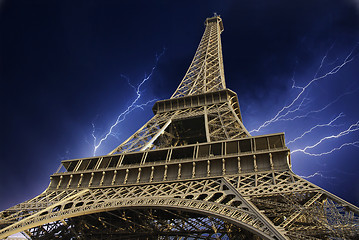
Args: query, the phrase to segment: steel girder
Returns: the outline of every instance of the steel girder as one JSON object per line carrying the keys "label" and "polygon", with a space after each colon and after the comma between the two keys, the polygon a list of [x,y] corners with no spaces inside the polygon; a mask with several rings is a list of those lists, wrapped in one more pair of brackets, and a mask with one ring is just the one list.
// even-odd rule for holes
{"label": "steel girder", "polygon": [[[269,239],[275,238],[280,239],[306,239],[310,238],[317,239],[335,238],[352,239],[359,236],[358,221],[358,208],[328,193],[288,171],[286,172],[266,172],[251,174],[234,175],[221,178],[200,179],[188,181],[178,181],[167,183],[146,184],[109,188],[97,188],[72,191],[58,191],[49,193],[43,197],[43,202],[36,200],[44,208],[35,210],[28,214],[28,207],[24,205],[22,210],[17,210],[16,214],[8,216],[2,224],[13,223],[0,231],[0,237],[20,231],[26,231],[33,237],[45,236],[45,229],[50,229],[51,235],[57,231],[67,231],[67,236],[77,236],[79,230],[64,227],[63,221],[70,222],[74,219],[79,219],[83,216],[96,216],[115,211],[125,212],[130,209],[157,209],[157,211],[176,211],[196,214],[202,218],[213,218],[232,225],[231,229],[240,229],[245,232],[249,232],[258,237]],[[52,199],[52,205],[45,208],[48,199]],[[53,199],[54,195],[67,196],[63,198]],[[170,222],[175,220],[165,219]]]}

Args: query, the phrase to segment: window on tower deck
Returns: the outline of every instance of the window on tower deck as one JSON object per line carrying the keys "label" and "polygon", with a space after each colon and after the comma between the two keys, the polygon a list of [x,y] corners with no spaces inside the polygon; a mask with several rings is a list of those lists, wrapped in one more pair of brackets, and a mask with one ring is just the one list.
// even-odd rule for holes
{"label": "window on tower deck", "polygon": [[203,115],[189,118],[173,120],[172,122],[161,135],[153,144],[158,148],[168,147],[173,146],[181,146],[191,144],[206,142],[206,138],[205,123]]}

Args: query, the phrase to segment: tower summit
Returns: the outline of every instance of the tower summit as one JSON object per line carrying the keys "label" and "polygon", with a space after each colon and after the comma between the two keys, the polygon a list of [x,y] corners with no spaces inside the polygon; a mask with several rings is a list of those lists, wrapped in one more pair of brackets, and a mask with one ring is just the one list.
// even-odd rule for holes
{"label": "tower summit", "polygon": [[222,51],[220,34],[224,31],[222,20],[218,15],[211,18],[207,18],[205,22],[206,28],[200,43],[190,66],[181,83],[171,98],[181,97],[185,96],[198,94],[217,91],[225,89],[226,87],[224,75]]}
{"label": "tower summit", "polygon": [[347,202],[296,175],[291,169],[290,150],[286,147],[283,133],[257,136],[250,136],[243,123],[236,93],[226,88],[220,36],[223,31],[223,20],[217,15],[205,21],[205,31],[191,64],[180,84],[170,99],[158,101],[153,106],[154,116],[136,132],[107,155],[103,156],[62,161],[58,171],[51,176],[49,186],[42,194],[8,209],[0,213],[0,239],[21,231],[31,239],[51,239],[57,237],[67,239],[207,239],[229,238],[234,239],[357,239],[359,235],[359,208]]}

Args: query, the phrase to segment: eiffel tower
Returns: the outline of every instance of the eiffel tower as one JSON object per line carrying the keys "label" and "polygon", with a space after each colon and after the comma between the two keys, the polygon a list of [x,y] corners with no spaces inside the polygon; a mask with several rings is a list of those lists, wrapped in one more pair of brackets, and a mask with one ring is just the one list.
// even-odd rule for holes
{"label": "eiffel tower", "polygon": [[20,231],[30,239],[238,239],[359,239],[359,208],[345,201],[296,175],[291,169],[290,150],[286,147],[283,133],[257,136],[251,136],[244,126],[236,93],[226,88],[224,74],[220,35],[223,30],[222,19],[216,15],[205,20],[205,31],[191,64],[181,83],[170,99],[158,101],[153,106],[154,117],[108,155],[62,161],[58,171],[51,176],[49,186],[41,195],[0,212],[0,239]]}

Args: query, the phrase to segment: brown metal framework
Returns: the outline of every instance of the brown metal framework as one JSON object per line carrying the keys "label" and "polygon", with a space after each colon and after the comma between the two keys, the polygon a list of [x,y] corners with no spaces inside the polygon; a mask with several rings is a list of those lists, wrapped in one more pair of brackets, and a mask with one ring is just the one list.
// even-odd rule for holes
{"label": "brown metal framework", "polygon": [[291,171],[290,150],[286,147],[283,133],[251,137],[243,125],[237,95],[225,86],[220,35],[223,30],[222,18],[215,16],[205,20],[206,28],[193,60],[184,78],[170,99],[157,102],[153,107],[154,117],[109,154],[104,156],[62,161],[59,170],[51,176],[50,185],[42,194],[8,209],[0,213],[0,239],[18,232],[23,233],[32,239],[247,239],[359,239],[359,208],[303,179]]}

